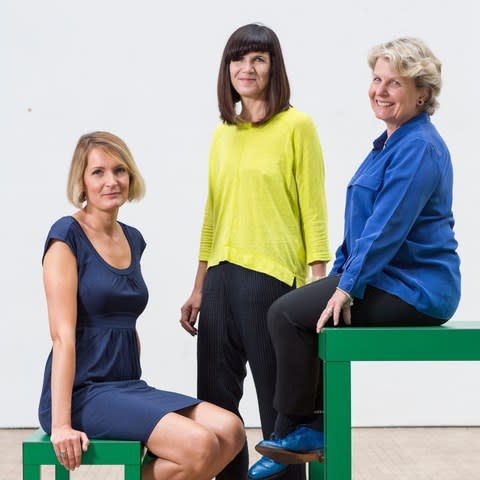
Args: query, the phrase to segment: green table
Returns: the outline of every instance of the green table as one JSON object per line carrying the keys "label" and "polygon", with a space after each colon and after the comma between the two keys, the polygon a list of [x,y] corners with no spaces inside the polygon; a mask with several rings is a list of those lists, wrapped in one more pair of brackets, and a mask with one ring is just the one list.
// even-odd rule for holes
{"label": "green table", "polygon": [[324,463],[312,462],[309,466],[310,480],[352,480],[351,447],[351,361],[480,361],[480,322],[475,321],[463,322],[451,321],[440,327],[430,327],[326,328],[319,334],[319,357],[323,360],[324,370],[323,388],[324,392],[324,422],[325,440]]}

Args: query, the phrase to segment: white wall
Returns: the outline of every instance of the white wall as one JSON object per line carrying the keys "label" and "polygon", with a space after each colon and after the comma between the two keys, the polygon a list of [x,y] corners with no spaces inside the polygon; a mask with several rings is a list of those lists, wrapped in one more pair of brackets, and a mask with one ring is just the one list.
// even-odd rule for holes
{"label": "white wall", "polygon": [[[148,243],[142,266],[152,298],[138,325],[143,341],[142,359],[145,378],[155,385],[195,394],[195,341],[178,327],[179,308],[190,292],[194,274],[206,183],[206,163],[211,134],[218,120],[215,90],[219,59],[228,35],[239,26],[259,20],[276,30],[282,42],[296,107],[313,115],[325,153],[332,251],[341,239],[345,184],[384,126],[371,115],[366,93],[369,77],[365,54],[371,45],[402,35],[419,36],[426,40],[444,63],[444,85],[439,112],[432,118],[450,147],[455,167],[455,210],[463,276],[463,299],[454,320],[476,319],[478,262],[477,234],[479,224],[477,208],[479,71],[478,58],[480,6],[475,0],[381,2],[370,0],[338,0],[334,2],[264,0],[185,2],[106,0],[2,0],[0,7],[0,129],[2,147],[0,176],[1,260],[0,292],[2,313],[0,343],[0,427],[37,425],[36,409],[45,359],[50,348],[45,302],[41,282],[41,255],[45,236],[53,220],[74,210],[65,199],[66,174],[75,143],[81,134],[96,129],[107,129],[126,139],[146,179],[148,191],[144,201],[123,208],[120,219],[141,228]],[[354,365],[353,373],[353,420],[355,425],[480,425],[480,365],[464,363]],[[259,425],[252,384],[249,379],[243,405],[247,425]]]}

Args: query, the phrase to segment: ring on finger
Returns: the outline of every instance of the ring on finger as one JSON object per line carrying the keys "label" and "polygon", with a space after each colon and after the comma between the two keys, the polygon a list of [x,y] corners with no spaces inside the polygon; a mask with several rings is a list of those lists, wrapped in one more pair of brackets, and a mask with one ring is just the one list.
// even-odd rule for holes
{"label": "ring on finger", "polygon": [[66,455],[66,451],[60,451],[60,457],[63,459]]}

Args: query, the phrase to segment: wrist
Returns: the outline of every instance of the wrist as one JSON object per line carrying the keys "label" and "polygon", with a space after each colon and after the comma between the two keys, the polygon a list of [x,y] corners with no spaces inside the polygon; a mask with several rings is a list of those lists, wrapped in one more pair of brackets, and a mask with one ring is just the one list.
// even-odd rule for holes
{"label": "wrist", "polygon": [[353,306],[354,302],[354,301],[353,297],[349,293],[342,289],[338,287],[335,289],[343,293],[347,298],[347,300],[344,305],[349,307]]}

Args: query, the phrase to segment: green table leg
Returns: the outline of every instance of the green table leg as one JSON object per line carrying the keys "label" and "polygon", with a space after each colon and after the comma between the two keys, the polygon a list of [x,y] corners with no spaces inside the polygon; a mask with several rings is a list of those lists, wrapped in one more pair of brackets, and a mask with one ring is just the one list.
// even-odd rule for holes
{"label": "green table leg", "polygon": [[70,479],[70,475],[69,471],[62,466],[60,465],[56,465],[55,468],[55,480],[68,480]]}
{"label": "green table leg", "polygon": [[40,480],[40,465],[23,465],[23,480]]}
{"label": "green table leg", "polygon": [[324,403],[325,449],[324,480],[351,480],[352,469],[351,462],[351,367],[350,362],[324,362]]}
{"label": "green table leg", "polygon": [[309,480],[324,480],[324,464],[321,463],[317,461],[315,462],[310,462],[308,466],[309,470],[309,477],[308,475]]}
{"label": "green table leg", "polygon": [[124,470],[124,480],[140,480],[141,476],[140,471],[140,466],[138,465],[125,465]]}

